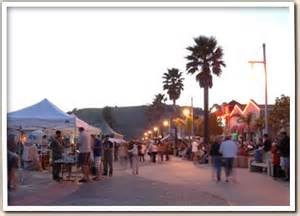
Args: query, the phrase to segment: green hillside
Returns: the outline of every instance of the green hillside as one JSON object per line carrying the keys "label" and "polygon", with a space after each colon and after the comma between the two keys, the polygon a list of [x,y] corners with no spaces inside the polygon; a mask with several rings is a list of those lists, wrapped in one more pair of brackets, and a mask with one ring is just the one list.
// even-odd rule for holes
{"label": "green hillside", "polygon": [[[115,132],[120,133],[124,135],[125,139],[139,138],[144,132],[144,131],[148,129],[149,125],[146,114],[147,106],[132,106],[128,107],[111,107],[111,113],[115,123],[112,128]],[[103,116],[102,117],[102,112],[103,108],[86,108],[84,109],[80,109],[75,112],[75,116],[76,115],[83,120],[92,125],[102,128],[106,123]],[[169,116],[172,111],[172,107],[168,106],[165,114],[166,118]],[[203,110],[195,108],[195,115],[201,115]]]}

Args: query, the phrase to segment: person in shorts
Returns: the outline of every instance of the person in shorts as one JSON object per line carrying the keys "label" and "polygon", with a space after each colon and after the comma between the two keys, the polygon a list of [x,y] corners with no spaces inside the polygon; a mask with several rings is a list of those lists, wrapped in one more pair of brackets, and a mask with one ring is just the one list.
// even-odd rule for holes
{"label": "person in shorts", "polygon": [[81,166],[83,177],[79,182],[83,183],[85,182],[89,182],[90,180],[89,176],[90,174],[90,163],[91,145],[90,140],[88,135],[83,127],[79,127],[79,133],[78,145],[79,149],[78,162],[79,166]]}
{"label": "person in shorts", "polygon": [[231,140],[231,136],[229,135],[227,135],[224,142],[221,143],[219,151],[221,153],[225,163],[225,174],[226,180],[224,181],[228,182],[228,177],[232,175],[233,173],[233,163],[235,158],[236,158],[238,150],[237,146],[235,142]]}

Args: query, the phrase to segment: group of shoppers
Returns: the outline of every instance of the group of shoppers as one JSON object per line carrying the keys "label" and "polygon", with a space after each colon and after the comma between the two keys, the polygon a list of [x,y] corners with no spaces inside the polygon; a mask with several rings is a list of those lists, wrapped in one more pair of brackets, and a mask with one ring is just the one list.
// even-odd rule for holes
{"label": "group of shoppers", "polygon": [[[285,131],[281,131],[279,135],[273,140],[271,140],[268,134],[264,134],[261,141],[258,145],[253,147],[254,161],[259,162],[272,163],[273,170],[272,171],[274,179],[276,179],[281,176],[281,170],[284,174],[284,180],[289,181],[289,164],[290,146],[290,142],[289,137]],[[229,176],[234,176],[233,168],[233,164],[235,159],[241,151],[240,149],[243,148],[243,145],[239,145],[239,142],[233,140],[231,136],[227,135],[223,140],[219,137],[215,139],[211,146],[210,151],[210,155],[212,160],[212,164],[214,168],[214,176],[216,176],[217,181],[221,181],[221,173],[222,165],[224,165],[225,171],[225,181],[228,182],[229,180]]]}

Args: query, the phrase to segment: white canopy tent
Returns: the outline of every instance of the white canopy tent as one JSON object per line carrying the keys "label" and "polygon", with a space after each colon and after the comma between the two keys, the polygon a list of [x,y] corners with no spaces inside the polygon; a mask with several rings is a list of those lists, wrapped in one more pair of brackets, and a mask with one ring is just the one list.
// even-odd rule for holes
{"label": "white canopy tent", "polygon": [[81,127],[83,127],[88,133],[93,134],[99,134],[101,133],[101,129],[94,127],[90,125],[86,122],[77,117],[76,115],[72,114],[70,115],[75,118],[75,122],[76,128]]}
{"label": "white canopy tent", "polygon": [[53,134],[57,128],[58,129],[64,131],[64,133],[69,135],[73,137],[78,135],[77,131],[79,127],[83,127],[88,133],[93,134],[101,134],[101,129],[94,127],[90,125],[73,114],[69,115],[61,110],[47,99],[41,100],[41,102],[14,112],[8,113],[8,128],[20,130],[25,130],[36,131],[42,132],[46,134]]}
{"label": "white canopy tent", "polygon": [[125,143],[127,142],[123,139],[121,138],[109,138],[110,141],[114,143],[114,142],[118,144]]}
{"label": "white canopy tent", "polygon": [[47,99],[45,99],[40,102],[31,106],[22,109],[14,112],[8,113],[8,127],[11,128],[21,129],[28,128],[54,128],[59,129],[70,128],[74,128],[75,122],[75,117],[69,115],[65,113]]}

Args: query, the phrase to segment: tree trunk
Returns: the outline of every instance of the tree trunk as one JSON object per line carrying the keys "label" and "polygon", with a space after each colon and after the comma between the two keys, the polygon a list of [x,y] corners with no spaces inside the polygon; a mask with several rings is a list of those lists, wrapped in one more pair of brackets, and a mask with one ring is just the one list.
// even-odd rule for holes
{"label": "tree trunk", "polygon": [[[174,150],[176,150],[175,149],[177,149],[178,138],[178,134],[176,124],[172,125],[174,126],[174,131],[175,135],[174,140],[175,141],[174,145]],[[176,102],[177,101],[173,100],[173,119],[174,119],[176,112]],[[174,151],[174,152],[175,157],[176,156],[175,153],[177,151]],[[171,122],[173,122],[172,120]]]}
{"label": "tree trunk", "polygon": [[209,101],[208,92],[208,86],[204,87],[204,143],[207,144],[209,143],[209,116],[208,105]]}

